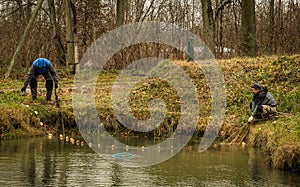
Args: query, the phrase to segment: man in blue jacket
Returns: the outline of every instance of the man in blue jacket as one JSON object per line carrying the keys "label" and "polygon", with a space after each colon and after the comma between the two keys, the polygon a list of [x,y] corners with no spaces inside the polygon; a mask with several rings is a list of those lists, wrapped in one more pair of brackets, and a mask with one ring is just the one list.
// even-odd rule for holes
{"label": "man in blue jacket", "polygon": [[55,83],[55,88],[58,88],[58,78],[55,70],[48,59],[44,58],[39,58],[35,60],[34,60],[32,65],[29,71],[23,87],[22,86],[21,92],[25,92],[28,85],[30,83],[30,87],[32,98],[34,101],[37,97],[37,79],[39,75],[42,75],[46,81],[46,88],[47,92],[46,95],[46,99],[47,101],[51,101],[51,97],[53,88],[53,80]]}
{"label": "man in blue jacket", "polygon": [[276,107],[277,103],[273,96],[269,93],[267,87],[264,87],[256,83],[250,88],[252,89],[253,97],[251,104],[250,102],[250,107],[252,111],[252,115],[249,117],[248,121],[249,123],[253,122],[257,119],[268,118],[269,116],[269,114],[276,112]]}

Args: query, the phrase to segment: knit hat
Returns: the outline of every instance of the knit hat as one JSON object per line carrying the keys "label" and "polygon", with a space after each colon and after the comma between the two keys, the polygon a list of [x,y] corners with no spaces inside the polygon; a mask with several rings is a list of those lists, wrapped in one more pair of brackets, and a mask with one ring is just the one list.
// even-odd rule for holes
{"label": "knit hat", "polygon": [[255,90],[260,90],[262,88],[258,83],[254,83],[251,87],[252,88],[257,89]]}

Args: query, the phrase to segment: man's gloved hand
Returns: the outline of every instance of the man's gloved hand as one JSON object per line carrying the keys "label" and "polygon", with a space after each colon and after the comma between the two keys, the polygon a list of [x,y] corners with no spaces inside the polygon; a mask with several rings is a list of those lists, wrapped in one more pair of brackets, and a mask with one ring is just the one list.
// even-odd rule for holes
{"label": "man's gloved hand", "polygon": [[254,121],[254,117],[252,116],[250,116],[248,120],[248,123],[252,123]]}
{"label": "man's gloved hand", "polygon": [[59,88],[58,87],[58,83],[55,83],[55,89]]}
{"label": "man's gloved hand", "polygon": [[25,92],[26,91],[26,87],[22,87],[21,90],[21,92]]}

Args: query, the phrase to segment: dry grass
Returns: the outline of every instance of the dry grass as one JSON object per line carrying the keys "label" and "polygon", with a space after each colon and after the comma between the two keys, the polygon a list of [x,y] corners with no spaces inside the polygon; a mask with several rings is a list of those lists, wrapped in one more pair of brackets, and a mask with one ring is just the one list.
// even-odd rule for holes
{"label": "dry grass", "polygon": [[289,170],[295,172],[299,172],[300,170],[300,145],[291,143],[292,144],[287,145],[283,145],[277,148],[274,152],[271,157],[271,165],[277,168],[285,170]]}

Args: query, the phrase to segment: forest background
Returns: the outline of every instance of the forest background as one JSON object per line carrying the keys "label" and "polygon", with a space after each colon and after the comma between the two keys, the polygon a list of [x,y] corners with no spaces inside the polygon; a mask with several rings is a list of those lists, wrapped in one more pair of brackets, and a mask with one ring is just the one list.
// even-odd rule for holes
{"label": "forest background", "polygon": [[[13,71],[29,68],[33,60],[38,57],[47,57],[57,67],[71,67],[79,62],[88,47],[101,36],[122,25],[138,22],[149,21],[157,21],[177,24],[181,28],[189,30],[206,42],[217,58],[230,58],[244,56],[255,56],[297,54],[300,50],[300,7],[299,0],[269,0],[263,1],[251,0],[130,0],[39,0],[0,0],[0,69],[5,72],[10,65]],[[107,64],[107,68],[120,68],[136,59],[153,56],[179,60],[187,59],[183,52],[162,44],[147,43],[135,45],[121,51]],[[37,9],[36,17],[33,16]]]}

